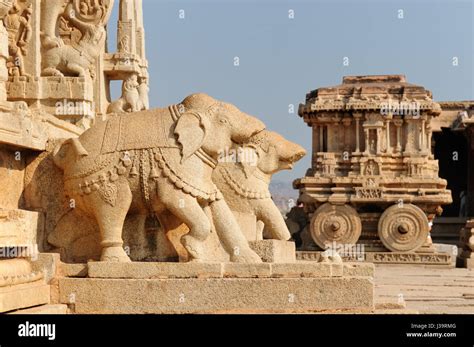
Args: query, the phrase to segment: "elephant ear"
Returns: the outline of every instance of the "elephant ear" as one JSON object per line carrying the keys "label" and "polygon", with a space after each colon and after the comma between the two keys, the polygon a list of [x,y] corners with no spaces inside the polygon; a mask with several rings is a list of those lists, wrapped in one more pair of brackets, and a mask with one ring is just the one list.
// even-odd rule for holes
{"label": "elephant ear", "polygon": [[205,139],[208,128],[208,121],[206,117],[199,113],[195,112],[185,112],[180,117],[177,122],[174,132],[181,147],[181,156],[182,154],[181,164],[197,151],[202,145]]}

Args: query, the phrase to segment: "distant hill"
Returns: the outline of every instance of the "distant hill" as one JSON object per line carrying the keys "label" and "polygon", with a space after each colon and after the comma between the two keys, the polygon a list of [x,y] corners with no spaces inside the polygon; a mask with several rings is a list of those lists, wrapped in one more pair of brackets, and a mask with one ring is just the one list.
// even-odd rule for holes
{"label": "distant hill", "polygon": [[298,191],[292,188],[292,181],[282,181],[277,180],[271,181],[269,189],[272,195],[272,198],[282,214],[285,215],[291,208],[291,207],[295,205],[298,197]]}

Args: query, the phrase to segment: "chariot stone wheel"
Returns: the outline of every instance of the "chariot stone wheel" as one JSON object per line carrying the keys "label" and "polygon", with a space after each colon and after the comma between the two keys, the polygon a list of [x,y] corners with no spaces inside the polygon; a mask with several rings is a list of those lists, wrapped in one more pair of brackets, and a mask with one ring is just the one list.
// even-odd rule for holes
{"label": "chariot stone wheel", "polygon": [[428,219],[423,211],[417,206],[410,204],[403,204],[402,206],[394,205],[385,210],[381,216],[378,223],[378,235],[384,246],[389,250],[401,252],[414,251],[423,245],[427,238],[429,231]]}
{"label": "chariot stone wheel", "polygon": [[312,237],[316,244],[323,249],[325,249],[333,243],[340,244],[355,244],[359,238],[361,233],[362,227],[361,221],[355,209],[347,205],[334,205],[327,203],[318,208],[315,212],[311,221],[310,229]]}

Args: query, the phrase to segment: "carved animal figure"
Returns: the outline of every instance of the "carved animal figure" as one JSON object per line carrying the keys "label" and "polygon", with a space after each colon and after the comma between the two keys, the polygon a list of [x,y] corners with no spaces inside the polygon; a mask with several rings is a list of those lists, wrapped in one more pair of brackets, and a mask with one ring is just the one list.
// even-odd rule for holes
{"label": "carved animal figure", "polygon": [[284,169],[291,169],[294,163],[301,159],[306,153],[302,147],[285,139],[277,133],[265,130],[252,137],[235,156],[230,155],[231,161],[228,155],[220,161],[213,175],[213,181],[222,193],[231,210],[239,212],[255,214],[259,223],[263,222],[265,229],[274,239],[289,240],[291,236],[289,232],[284,219],[272,199],[269,190],[269,185],[272,175]]}
{"label": "carved animal figure", "polygon": [[74,12],[72,4],[69,4],[64,12],[69,22],[81,32],[82,36],[79,42],[74,45],[66,45],[58,38],[53,39],[45,34],[43,38],[43,47],[46,49],[42,57],[42,76],[77,76],[82,77],[89,73],[94,77],[91,69],[103,46],[106,36],[106,32],[102,24],[89,24],[77,19],[75,15],[70,15]]}
{"label": "carved animal figure", "polygon": [[208,261],[203,251],[203,243],[210,233],[212,222],[224,248],[233,262],[260,262],[260,258],[250,248],[231,211],[211,179],[219,154],[234,143],[245,142],[264,129],[264,124],[257,119],[242,112],[233,105],[218,101],[204,94],[189,95],[181,104],[166,108],[114,116],[104,121],[99,121],[78,138],[68,140],[56,148],[53,154],[55,164],[64,170],[65,190],[81,209],[96,220],[100,229],[102,241],[101,261],[131,261],[123,249],[122,228],[127,213],[145,214],[155,213],[167,229],[166,219],[159,216],[170,213],[189,227],[190,232],[180,240],[193,261]]}
{"label": "carved animal figure", "polygon": [[130,76],[123,82],[122,89],[122,96],[117,100],[111,103],[107,109],[107,113],[135,112],[143,110],[149,108],[144,103],[142,96],[144,97],[143,90],[140,94],[140,85],[138,82],[138,77],[135,73]]}

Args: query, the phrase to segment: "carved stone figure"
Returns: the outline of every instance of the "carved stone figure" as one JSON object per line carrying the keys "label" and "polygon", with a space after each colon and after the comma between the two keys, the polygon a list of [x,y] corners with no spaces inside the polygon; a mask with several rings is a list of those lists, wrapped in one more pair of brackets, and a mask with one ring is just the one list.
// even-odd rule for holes
{"label": "carved stone figure", "polygon": [[142,86],[143,84],[138,83],[138,78],[137,74],[132,74],[123,82],[122,87],[122,96],[117,100],[111,103],[108,109],[108,113],[135,112],[147,109],[149,105],[144,103],[148,103],[148,88],[145,83],[146,92]]}
{"label": "carved stone figure", "polygon": [[155,213],[166,229],[166,222],[159,218],[161,214],[170,213],[189,227],[190,231],[181,240],[191,259],[197,261],[207,260],[202,245],[210,233],[212,222],[224,248],[233,262],[259,262],[260,258],[251,250],[231,211],[211,179],[219,154],[234,143],[247,142],[254,135],[264,129],[264,124],[257,119],[245,114],[232,105],[218,101],[204,94],[194,94],[189,96],[178,106],[111,117],[107,120],[98,122],[78,138],[68,140],[54,150],[54,162],[64,170],[65,189],[68,195],[75,200],[76,206],[96,219],[100,229],[102,250],[101,261],[130,261],[122,246],[122,228],[127,212],[142,214]]}
{"label": "carved stone figure", "polygon": [[252,137],[238,152],[236,156],[231,155],[221,159],[212,177],[214,182],[222,193],[231,210],[238,212],[255,214],[257,221],[263,222],[265,228],[273,239],[289,240],[291,236],[285,222],[278,208],[273,201],[269,189],[269,185],[272,175],[279,171],[292,168],[294,163],[301,159],[306,153],[302,147],[285,139],[277,133],[265,130]]}
{"label": "carved stone figure", "polygon": [[7,68],[7,62],[9,59],[9,51],[8,47],[9,39],[9,35],[4,25],[3,20],[8,14],[12,6],[13,6],[14,0],[1,0],[0,3],[0,67],[0,103],[2,107],[6,106],[7,94],[6,81],[8,81],[9,76]]}
{"label": "carved stone figure", "polygon": [[6,17],[3,19],[4,25],[8,33],[9,42],[8,47],[10,57],[9,58],[9,76],[28,76],[24,70],[23,56],[26,56],[27,52],[27,45],[30,41],[32,36],[32,30],[30,22],[32,11],[32,7],[30,4],[22,13],[16,1]]}
{"label": "carved stone figure", "polygon": [[144,109],[148,109],[150,108],[149,99],[149,93],[148,78],[142,76],[139,80],[138,92],[139,94],[141,104],[143,108]]}
{"label": "carved stone figure", "polygon": [[[64,5],[64,1],[52,1],[44,4],[46,10],[43,10],[42,27],[43,31],[42,46],[44,51],[42,61],[43,65],[42,76],[76,76],[83,77],[89,72],[92,78],[94,76],[93,65],[102,50],[105,42],[106,34],[104,26],[110,13],[110,1],[103,1],[92,4],[86,1],[75,1],[68,3],[63,11]],[[70,45],[65,45],[63,41],[55,35],[55,31],[60,14],[69,23],[63,25],[70,26],[80,33],[78,37],[77,42],[73,41]]]}

